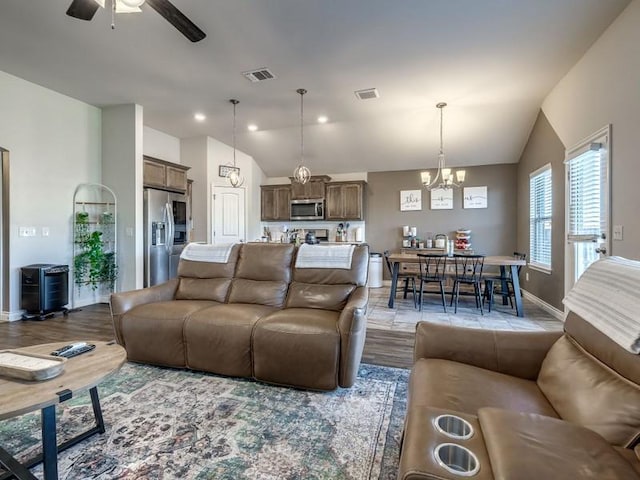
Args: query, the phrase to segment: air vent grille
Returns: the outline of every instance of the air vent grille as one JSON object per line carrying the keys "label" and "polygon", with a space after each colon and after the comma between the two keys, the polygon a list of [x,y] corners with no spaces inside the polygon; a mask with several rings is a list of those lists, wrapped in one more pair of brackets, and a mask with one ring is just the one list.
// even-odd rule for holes
{"label": "air vent grille", "polygon": [[359,90],[354,92],[357,98],[361,100],[365,100],[370,99],[379,98],[379,94],[376,88],[369,88],[371,89],[367,89]]}
{"label": "air vent grille", "polygon": [[262,68],[249,71],[241,73],[252,83],[273,79],[277,77],[268,69],[266,68]]}

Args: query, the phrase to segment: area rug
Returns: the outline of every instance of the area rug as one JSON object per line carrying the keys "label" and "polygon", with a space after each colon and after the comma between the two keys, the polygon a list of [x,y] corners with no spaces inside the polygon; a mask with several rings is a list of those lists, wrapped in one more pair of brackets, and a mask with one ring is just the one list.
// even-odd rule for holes
{"label": "area rug", "polygon": [[[323,393],[267,385],[248,380],[234,379],[203,373],[132,364],[126,364],[118,373],[100,384],[99,390],[107,432],[94,436],[59,454],[59,478],[68,480],[91,479],[266,479],[396,479],[399,449],[406,402],[407,370],[367,365],[362,365],[356,383],[352,388]],[[34,413],[0,422],[0,444],[21,461],[40,451],[40,414]],[[94,421],[89,395],[81,395],[61,405],[58,410],[58,440],[62,441],[86,429]],[[42,466],[31,469],[36,476],[42,478]]]}

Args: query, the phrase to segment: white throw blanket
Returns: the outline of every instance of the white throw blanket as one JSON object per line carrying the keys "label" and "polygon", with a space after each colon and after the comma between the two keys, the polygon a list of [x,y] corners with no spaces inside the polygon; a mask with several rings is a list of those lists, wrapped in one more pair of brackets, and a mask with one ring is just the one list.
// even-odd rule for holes
{"label": "white throw blanket", "polygon": [[183,250],[181,254],[181,258],[187,260],[201,262],[223,263],[227,263],[234,244],[219,244],[189,243]]}
{"label": "white throw blanket", "polygon": [[335,268],[340,269],[351,269],[352,258],[355,247],[354,245],[316,245],[302,244],[299,249],[296,260],[296,268],[316,268],[331,269]]}
{"label": "white throw blanket", "polygon": [[640,274],[640,262],[617,257],[609,257],[595,262],[587,269],[566,296],[563,301],[567,308],[579,315],[596,328],[627,350],[636,354],[640,353]]}

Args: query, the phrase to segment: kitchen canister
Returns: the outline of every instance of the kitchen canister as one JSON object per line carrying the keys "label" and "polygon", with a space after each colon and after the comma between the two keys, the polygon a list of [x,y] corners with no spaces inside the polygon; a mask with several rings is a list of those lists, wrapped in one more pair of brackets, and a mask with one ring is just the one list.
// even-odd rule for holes
{"label": "kitchen canister", "polygon": [[407,237],[408,236],[410,235],[410,227],[408,226],[404,226],[402,227],[403,231],[403,236]]}

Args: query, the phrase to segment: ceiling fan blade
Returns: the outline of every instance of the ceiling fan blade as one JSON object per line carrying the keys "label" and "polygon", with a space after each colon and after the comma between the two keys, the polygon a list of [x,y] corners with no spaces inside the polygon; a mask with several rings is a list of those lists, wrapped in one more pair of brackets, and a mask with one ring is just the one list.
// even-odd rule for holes
{"label": "ceiling fan blade", "polygon": [[146,3],[163,17],[192,42],[197,42],[205,38],[206,34],[173,5],[169,0],[146,0]]}
{"label": "ceiling fan blade", "polygon": [[69,16],[83,20],[89,21],[92,19],[99,7],[98,3],[95,2],[95,0],[73,0],[66,12]]}

